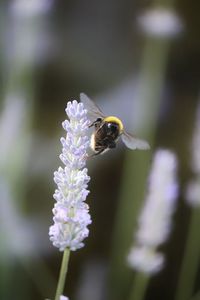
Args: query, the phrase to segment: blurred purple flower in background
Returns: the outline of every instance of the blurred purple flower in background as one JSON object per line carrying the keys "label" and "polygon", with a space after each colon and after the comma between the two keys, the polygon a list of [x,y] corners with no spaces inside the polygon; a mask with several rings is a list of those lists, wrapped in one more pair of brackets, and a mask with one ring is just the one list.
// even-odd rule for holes
{"label": "blurred purple flower in background", "polygon": [[128,259],[130,265],[139,271],[146,273],[154,273],[158,271],[162,268],[164,261],[164,255],[157,252],[158,247],[167,240],[172,226],[171,217],[175,208],[178,191],[178,187],[176,175],[177,161],[175,155],[171,152],[167,150],[158,150],[155,155],[149,181],[149,186],[145,204],[143,209],[139,218],[139,227],[136,236],[136,243],[131,250]]}
{"label": "blurred purple flower in background", "polygon": [[14,14],[23,17],[28,17],[36,16],[43,13],[46,13],[49,9],[50,8],[53,1],[54,0],[28,0],[30,1],[22,0],[14,0],[11,7],[12,9]]}
{"label": "blurred purple flower in background", "polygon": [[163,8],[156,8],[149,10],[148,10],[142,14],[138,17],[138,23],[141,29],[147,34],[151,36],[159,38],[164,37],[172,37],[180,33],[183,29],[183,25],[181,19],[176,14],[173,10],[165,8],[161,7]]}
{"label": "blurred purple flower in background", "polygon": [[197,108],[196,121],[193,137],[192,146],[192,160],[191,165],[192,163],[192,168],[195,173],[200,175],[200,103],[199,103]]}
{"label": "blurred purple flower in background", "polygon": [[69,300],[69,298],[65,296],[61,295],[60,298],[60,300]]}
{"label": "blurred purple flower in background", "polygon": [[191,150],[192,157],[191,162],[191,167],[194,174],[194,179],[191,179],[187,187],[186,192],[186,199],[187,201],[191,206],[198,207],[200,206],[200,102],[197,108],[196,121],[194,132]]}

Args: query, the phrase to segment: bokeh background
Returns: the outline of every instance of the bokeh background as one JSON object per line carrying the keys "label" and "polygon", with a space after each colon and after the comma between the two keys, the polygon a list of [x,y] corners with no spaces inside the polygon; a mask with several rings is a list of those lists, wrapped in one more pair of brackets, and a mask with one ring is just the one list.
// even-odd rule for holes
{"label": "bokeh background", "polygon": [[[65,108],[68,100],[79,99],[80,92],[85,92],[100,106],[105,113],[119,116],[123,121],[127,129],[150,142],[152,149],[148,152],[132,152],[119,142],[117,149],[89,161],[88,166],[91,179],[88,201],[93,222],[90,226],[90,234],[85,243],[85,248],[71,254],[65,294],[71,299],[82,300],[100,300],[104,299],[127,300],[134,275],[133,271],[128,267],[126,258],[137,222],[138,211],[142,206],[145,197],[147,175],[151,164],[153,154],[156,148],[169,148],[176,152],[179,162],[180,195],[170,238],[162,249],[166,254],[167,262],[164,269],[151,279],[145,299],[174,299],[192,209],[185,202],[184,191],[187,181],[192,177],[190,147],[199,97],[200,67],[200,3],[192,1],[149,0],[112,0],[108,1],[84,0],[67,1],[61,0],[21,0],[5,1],[1,0],[0,6],[0,207],[0,300],[53,298],[58,277],[62,255],[49,241],[48,230],[52,222],[53,193],[55,188],[53,173],[61,163],[58,156],[61,150],[59,139],[64,134],[61,123],[65,118]],[[170,10],[172,18],[167,21],[160,12],[160,6]],[[156,13],[149,23],[146,13],[153,9]],[[194,288],[194,293],[200,288],[197,275]]]}

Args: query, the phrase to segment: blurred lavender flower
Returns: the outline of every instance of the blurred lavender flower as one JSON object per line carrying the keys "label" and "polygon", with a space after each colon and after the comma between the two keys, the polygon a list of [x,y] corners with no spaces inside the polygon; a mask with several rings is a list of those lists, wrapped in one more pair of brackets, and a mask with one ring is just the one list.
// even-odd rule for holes
{"label": "blurred lavender flower", "polygon": [[24,0],[14,0],[12,4],[11,8],[14,14],[21,17],[25,17],[30,18],[28,17],[36,16],[40,14],[45,13],[48,11],[52,4],[53,0],[28,0],[30,1]]}
{"label": "blurred lavender flower", "polygon": [[164,261],[164,256],[156,251],[159,246],[166,241],[171,229],[171,217],[174,211],[177,197],[178,187],[176,176],[177,161],[175,156],[172,152],[165,150],[158,150],[155,155],[152,169],[149,180],[149,191],[146,200],[146,202],[139,219],[139,227],[136,236],[136,245],[133,246],[128,257],[128,261],[130,265],[139,271],[152,274],[157,272],[162,268]]}
{"label": "blurred lavender flower", "polygon": [[66,119],[63,123],[63,128],[67,131],[66,138],[61,138],[62,147],[62,153],[60,157],[65,166],[64,168],[60,167],[54,174],[54,180],[58,187],[55,192],[54,197],[56,201],[53,209],[54,219],[54,225],[51,226],[49,231],[50,239],[53,243],[53,245],[63,251],[67,248],[74,251],[84,246],[82,241],[88,236],[89,232],[87,227],[91,222],[88,205],[84,202],[89,192],[87,188],[90,178],[87,174],[87,169],[84,168],[86,161],[87,154],[86,151],[89,144],[89,139],[86,134],[88,129],[89,121],[87,118],[87,112],[84,108],[82,103],[78,103],[75,99],[73,102],[68,102],[66,112],[70,120],[70,122]]}
{"label": "blurred lavender flower", "polygon": [[195,207],[195,206],[199,207],[200,205],[200,181],[196,180],[192,180],[188,185],[186,191],[186,197],[187,201],[190,205]]}
{"label": "blurred lavender flower", "polygon": [[197,174],[200,175],[200,102],[197,108],[196,122],[193,136],[192,147],[192,161],[191,163],[193,171]]}
{"label": "blurred lavender flower", "polygon": [[191,166],[195,176],[194,177],[189,183],[186,189],[186,199],[187,201],[191,206],[198,207],[200,206],[200,102],[197,108],[196,122],[193,137],[192,146],[192,150],[191,148],[192,155]]}
{"label": "blurred lavender flower", "polygon": [[183,28],[183,25],[179,17],[171,10],[164,8],[155,8],[145,12],[141,15],[140,15],[138,19],[138,23],[142,30],[147,34],[154,37],[171,37],[181,32]]}
{"label": "blurred lavender flower", "polygon": [[128,257],[128,260],[131,266],[137,270],[144,273],[150,274],[158,271],[162,268],[164,261],[164,256],[161,254],[156,252],[153,248],[145,246],[137,246],[133,248],[132,249]]}
{"label": "blurred lavender flower", "polygon": [[69,300],[69,298],[65,296],[61,295],[60,298],[60,300]]}

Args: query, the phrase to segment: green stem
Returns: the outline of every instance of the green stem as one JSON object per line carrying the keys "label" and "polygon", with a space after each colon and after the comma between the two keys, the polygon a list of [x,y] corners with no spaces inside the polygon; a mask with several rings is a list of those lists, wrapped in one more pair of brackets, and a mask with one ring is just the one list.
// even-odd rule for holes
{"label": "green stem", "polygon": [[143,300],[146,292],[147,287],[149,280],[149,276],[146,275],[142,273],[138,273],[137,272],[136,277],[133,283],[132,288],[130,295],[129,300]]}
{"label": "green stem", "polygon": [[67,272],[68,268],[69,257],[70,255],[70,250],[67,248],[66,248],[63,254],[63,257],[60,271],[58,283],[55,298],[55,300],[59,300],[60,296],[63,294],[65,282]]}
{"label": "green stem", "polygon": [[200,219],[200,209],[198,208],[194,208],[192,213],[192,217],[189,229],[183,261],[180,273],[180,277],[179,279],[176,297],[175,299],[178,300],[187,300],[191,298],[193,290],[195,278],[196,275],[198,270],[200,255],[200,237],[199,233]]}

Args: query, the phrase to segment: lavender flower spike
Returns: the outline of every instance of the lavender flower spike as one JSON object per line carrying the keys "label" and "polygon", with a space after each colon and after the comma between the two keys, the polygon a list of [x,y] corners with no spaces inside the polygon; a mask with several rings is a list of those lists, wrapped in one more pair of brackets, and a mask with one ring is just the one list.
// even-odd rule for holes
{"label": "lavender flower spike", "polygon": [[171,152],[167,150],[158,150],[155,155],[149,181],[149,189],[145,204],[139,219],[139,227],[136,236],[136,243],[131,250],[128,259],[130,265],[139,271],[150,274],[158,272],[162,267],[164,262],[164,258],[163,254],[157,252],[157,248],[166,241],[171,229],[171,217],[174,211],[177,197],[178,187],[176,176],[176,171],[177,163],[175,155]]}
{"label": "lavender flower spike", "polygon": [[54,180],[57,185],[54,195],[54,199],[56,200],[53,210],[54,218],[53,216],[54,225],[51,226],[49,230],[50,239],[55,247],[59,248],[60,251],[64,251],[66,247],[73,251],[74,251],[84,246],[83,241],[88,235],[89,231],[87,227],[91,223],[91,219],[88,206],[85,202],[87,196],[89,192],[87,188],[90,178],[87,174],[87,168],[85,168],[87,154],[86,151],[89,145],[89,138],[87,137],[87,133],[89,122],[87,118],[87,110],[85,110],[83,105],[75,100],[72,102],[68,102],[66,110],[69,120],[65,120],[62,125],[67,133],[65,138],[61,138],[62,147],[62,153],[60,156],[61,161],[65,164],[64,168],[60,167],[58,169],[54,174]]}

